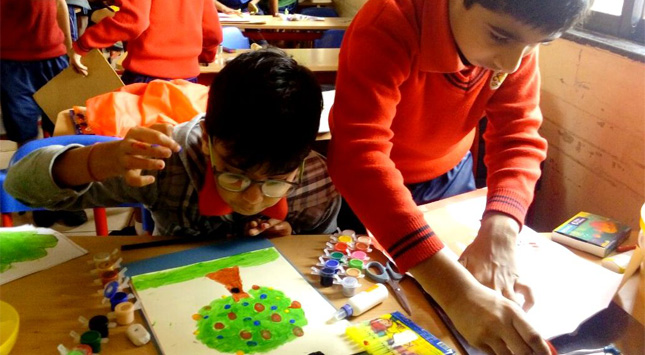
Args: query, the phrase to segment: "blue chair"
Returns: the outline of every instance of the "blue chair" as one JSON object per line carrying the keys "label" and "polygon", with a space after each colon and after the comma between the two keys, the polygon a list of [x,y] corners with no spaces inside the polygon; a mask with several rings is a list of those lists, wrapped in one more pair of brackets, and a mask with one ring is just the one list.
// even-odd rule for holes
{"label": "blue chair", "polygon": [[223,40],[221,44],[224,47],[231,49],[250,49],[250,42],[248,38],[244,36],[242,32],[239,28],[235,27],[222,27],[223,35]]}
{"label": "blue chair", "polygon": [[[16,150],[8,165],[11,166],[33,151],[46,146],[53,145],[66,145],[73,144],[90,145],[96,143],[107,142],[117,140],[120,138],[94,135],[69,135],[67,136],[59,136],[30,141]],[[34,208],[26,206],[15,199],[4,190],[4,183],[8,169],[0,169],[0,212],[2,216],[2,226],[7,227],[13,226],[12,213],[19,212],[39,210],[44,210],[41,208]],[[94,207],[94,216],[97,235],[104,236],[108,235],[107,219],[105,207]],[[147,219],[144,218],[144,230],[151,231],[152,229]],[[124,204],[119,207],[142,207],[141,204]],[[144,209],[144,216],[149,212]]]}
{"label": "blue chair", "polygon": [[[320,39],[314,40],[314,48],[340,48],[345,31],[343,30],[327,30]],[[306,8],[301,11],[302,14],[310,16],[323,17],[338,17],[338,15],[334,9],[326,7],[309,7],[311,8]]]}

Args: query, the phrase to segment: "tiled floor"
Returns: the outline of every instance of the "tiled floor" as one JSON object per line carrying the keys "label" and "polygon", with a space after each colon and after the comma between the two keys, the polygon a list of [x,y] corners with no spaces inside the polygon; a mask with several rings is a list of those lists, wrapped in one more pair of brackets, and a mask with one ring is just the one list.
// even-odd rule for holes
{"label": "tiled floor", "polygon": [[[108,229],[111,231],[120,230],[130,224],[132,208],[107,208]],[[57,223],[50,227],[67,235],[95,235],[96,233],[93,216],[93,210],[89,209],[86,212],[88,216],[88,222],[78,227],[70,227]],[[0,168],[6,168],[16,148],[16,143],[5,140],[0,140]],[[13,215],[14,226],[26,224],[33,224],[33,220],[30,211],[22,215],[15,213]]]}

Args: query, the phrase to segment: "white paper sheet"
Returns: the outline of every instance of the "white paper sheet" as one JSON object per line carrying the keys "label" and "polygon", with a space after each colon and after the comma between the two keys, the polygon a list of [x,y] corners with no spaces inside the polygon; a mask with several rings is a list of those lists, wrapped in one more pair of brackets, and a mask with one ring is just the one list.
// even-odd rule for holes
{"label": "white paper sheet", "polygon": [[[39,271],[47,269],[75,258],[84,255],[87,251],[71,241],[64,235],[54,230],[45,228],[39,228],[29,225],[10,228],[0,228],[0,259],[2,266],[0,269],[0,285],[4,284],[17,279]],[[49,247],[45,247],[41,235],[47,235],[49,240]],[[15,237],[17,232],[21,232],[20,240]],[[33,233],[39,234],[35,237],[29,235]],[[3,271],[2,272],[2,268],[7,268]],[[56,239],[52,241],[52,237]],[[13,235],[10,239],[10,234]]]}
{"label": "white paper sheet", "polygon": [[[622,275],[610,271],[576,255],[564,247],[541,236],[525,225],[518,239],[517,257],[518,267],[522,280],[532,288],[536,304],[527,313],[530,322],[543,337],[547,339],[574,331],[582,322],[609,305],[619,286]],[[486,196],[448,205],[446,209],[456,221],[476,231],[480,226],[480,219],[485,208]]]}

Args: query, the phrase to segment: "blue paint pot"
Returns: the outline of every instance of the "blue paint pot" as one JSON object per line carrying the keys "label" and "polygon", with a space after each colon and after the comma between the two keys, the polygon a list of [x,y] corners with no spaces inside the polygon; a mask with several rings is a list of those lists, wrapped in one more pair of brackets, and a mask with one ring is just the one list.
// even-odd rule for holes
{"label": "blue paint pot", "polygon": [[338,269],[334,269],[326,267],[320,271],[320,275],[321,279],[320,282],[323,287],[329,287],[333,285],[334,277]]}

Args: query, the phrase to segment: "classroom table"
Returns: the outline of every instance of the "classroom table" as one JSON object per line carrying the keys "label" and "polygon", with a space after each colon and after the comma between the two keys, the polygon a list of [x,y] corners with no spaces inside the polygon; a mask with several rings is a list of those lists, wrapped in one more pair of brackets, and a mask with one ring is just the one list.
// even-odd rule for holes
{"label": "classroom table", "polygon": [[282,40],[287,41],[308,42],[309,47],[313,41],[322,37],[324,31],[333,29],[338,30],[346,30],[349,26],[353,18],[351,17],[327,17],[320,20],[309,19],[294,21],[289,21],[277,16],[265,15],[251,16],[243,21],[225,20],[220,21],[222,26],[233,26],[243,30],[244,35],[249,39],[257,41],[261,40],[274,41],[278,41]]}
{"label": "classroom table", "polygon": [[233,26],[243,30],[253,29],[265,31],[266,30],[305,31],[323,31],[333,29],[346,30],[354,17],[326,17],[321,20],[307,19],[295,21],[289,21],[277,16],[265,15],[252,15],[249,21],[245,21],[229,22],[221,21],[222,26]]}
{"label": "classroom table", "polygon": [[[294,58],[299,64],[304,66],[311,70],[317,78],[320,84],[334,84],[338,67],[339,48],[296,48],[292,49],[281,49],[288,55]],[[206,85],[210,84],[214,78],[223,68],[229,61],[241,54],[250,51],[247,49],[238,49],[231,53],[224,52],[213,62],[206,66],[200,66],[200,74],[198,78],[199,83]]]}
{"label": "classroom table", "polygon": [[[109,311],[100,302],[100,297],[95,291],[99,288],[91,283],[95,276],[89,274],[90,267],[87,263],[93,253],[112,250],[122,245],[160,239],[149,237],[70,237],[77,243],[88,250],[89,254],[42,272],[30,275],[2,286],[0,297],[17,309],[21,317],[20,333],[14,350],[14,354],[53,353],[57,344],[62,343],[68,346],[73,344],[68,334],[70,330],[81,331],[82,327],[76,319],[82,315],[88,317]],[[642,354],[645,348],[641,325],[645,323],[645,313],[642,302],[643,284],[639,285],[638,272],[617,294],[613,302],[631,315],[628,323],[602,325],[617,328],[619,334],[614,341],[624,354]],[[315,264],[327,240],[328,236],[287,236],[271,240],[279,251],[297,268],[314,287],[318,287],[319,281],[310,274],[310,267]],[[407,277],[400,283],[410,302],[413,314],[410,318],[460,353],[464,352],[427,300],[425,295],[413,279]],[[472,192],[420,207],[438,236],[450,235],[450,240],[443,240],[447,246],[454,249],[457,242],[469,242],[464,235],[468,235],[446,209],[450,204],[485,195],[485,189]],[[125,337],[125,326],[111,330],[110,342],[105,345],[105,353],[138,353],[152,354],[157,352],[153,344],[149,344],[141,348],[135,348]],[[126,263],[198,246],[194,243],[162,246],[153,248],[124,251],[122,255]],[[364,320],[397,310],[404,313],[391,293],[384,303],[352,320]],[[337,288],[320,288],[321,292],[337,307],[343,305],[346,300]],[[379,251],[373,251],[370,256],[374,259],[384,262],[385,258]],[[580,256],[595,262],[599,259],[574,250]],[[368,280],[361,280],[364,289],[373,283]],[[634,243],[636,235],[632,235],[626,243]],[[137,314],[136,322],[142,322],[141,317]]]}
{"label": "classroom table", "polygon": [[[640,274],[638,270],[616,294],[609,309],[618,308],[626,313],[618,315],[616,311],[603,316],[593,323],[596,328],[593,332],[600,332],[611,333],[612,341],[625,354],[645,354],[645,334],[643,326],[645,326],[645,271],[641,267]],[[454,204],[486,196],[486,189],[479,189],[474,191],[425,205],[419,207],[435,233],[439,236],[449,236],[442,239],[443,243],[454,252],[459,254],[463,246],[470,243],[470,232],[469,227],[457,222],[448,208]],[[565,247],[581,258],[600,265],[602,259],[576,249]],[[635,245],[638,238],[638,231],[632,231],[631,235],[622,245]],[[550,232],[538,234],[550,240]],[[590,341],[585,334],[581,334],[582,342]],[[592,344],[597,348],[608,344]],[[615,320],[620,320],[615,324],[611,324]]]}
{"label": "classroom table", "polygon": [[[101,298],[96,291],[100,288],[92,283],[96,276],[90,274],[91,266],[87,264],[93,254],[102,251],[110,251],[122,245],[160,239],[140,236],[136,237],[111,236],[107,237],[70,237],[76,243],[88,250],[88,254],[68,262],[9,283],[1,286],[1,299],[15,307],[21,318],[19,334],[13,354],[54,354],[57,344],[65,344],[68,348],[74,343],[68,333],[73,330],[80,334],[84,329],[77,319],[80,315],[89,318],[95,315],[109,313],[109,305],[101,305]],[[304,276],[315,288],[319,287],[319,281],[310,272],[310,267],[315,264],[329,238],[328,236],[288,236],[271,239],[277,248]],[[456,346],[447,330],[426,301],[424,295],[412,279],[406,278],[400,283],[410,302],[413,314],[410,318],[418,324],[429,330],[451,347]],[[158,351],[152,342],[140,348],[134,346],[127,339],[125,333],[127,326],[119,326],[110,330],[110,343],[103,345],[103,353],[136,354],[154,354]],[[122,257],[126,263],[198,246],[202,244],[188,244],[161,246],[152,248],[124,251]],[[394,311],[404,312],[391,293],[389,298],[383,303],[352,320],[364,320]],[[336,307],[342,306],[347,300],[342,294],[338,285],[330,288],[318,288]],[[374,259],[384,261],[384,256],[374,250],[370,255]],[[361,278],[361,289],[365,289],[374,283]],[[138,311],[135,322],[144,324]]]}
{"label": "classroom table", "polygon": [[[339,48],[295,48],[293,49],[281,49],[288,55],[294,58],[300,64],[310,69],[316,76],[320,84],[334,84],[338,67]],[[247,49],[237,49],[230,53],[224,52],[217,57],[215,61],[207,65],[200,65],[200,73],[198,77],[198,82],[205,85],[209,85],[217,74],[219,73],[228,62],[242,53],[250,51]],[[123,71],[122,63],[128,53],[125,53],[118,59],[116,68],[119,73]]]}

